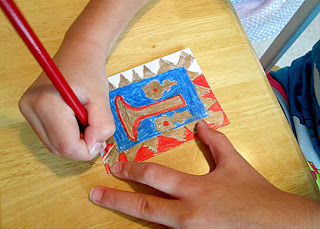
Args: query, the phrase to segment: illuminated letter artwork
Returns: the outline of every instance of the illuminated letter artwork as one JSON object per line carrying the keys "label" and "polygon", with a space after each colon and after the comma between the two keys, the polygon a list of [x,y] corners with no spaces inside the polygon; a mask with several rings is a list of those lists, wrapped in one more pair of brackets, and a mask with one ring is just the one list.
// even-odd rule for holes
{"label": "illuminated letter artwork", "polygon": [[122,73],[109,77],[109,96],[111,109],[114,117],[116,128],[115,134],[111,138],[107,140],[105,149],[101,154],[104,163],[108,173],[110,173],[110,166],[117,161],[142,161],[182,144],[195,138],[194,130],[197,122],[201,119],[205,120],[211,128],[218,128],[230,124],[207,82],[199,66],[193,56],[190,49],[186,49],[181,51],[137,67]]}

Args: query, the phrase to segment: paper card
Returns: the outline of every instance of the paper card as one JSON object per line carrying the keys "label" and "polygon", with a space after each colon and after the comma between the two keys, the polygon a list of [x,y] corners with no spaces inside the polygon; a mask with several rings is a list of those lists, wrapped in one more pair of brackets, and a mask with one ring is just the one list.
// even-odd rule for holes
{"label": "paper card", "polygon": [[105,166],[108,173],[110,173],[110,166],[114,163],[120,161],[133,161],[140,162],[191,140],[197,137],[194,132],[196,123],[201,119],[207,122],[211,128],[217,129],[230,123],[213,93],[190,49],[186,49],[137,67],[116,75],[109,77],[109,93],[111,109],[115,120],[116,130],[115,134],[107,141],[105,149],[101,154]]}

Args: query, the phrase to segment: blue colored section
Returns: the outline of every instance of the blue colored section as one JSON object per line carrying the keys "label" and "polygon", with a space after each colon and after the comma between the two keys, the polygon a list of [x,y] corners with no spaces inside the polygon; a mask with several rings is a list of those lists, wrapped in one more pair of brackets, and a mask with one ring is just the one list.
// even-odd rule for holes
{"label": "blue colored section", "polygon": [[[183,66],[158,75],[139,81],[112,91],[109,93],[111,109],[114,117],[116,127],[116,131],[113,136],[117,144],[120,151],[128,149],[137,144],[162,134],[156,128],[154,120],[164,115],[168,116],[171,119],[176,112],[181,112],[189,111],[192,117],[185,119],[183,123],[179,123],[175,122],[175,129],[207,116],[207,113],[203,105],[196,92],[195,88]],[[142,120],[138,128],[138,141],[133,141],[129,139],[118,117],[115,106],[115,96],[121,95],[127,103],[135,107],[139,107],[148,105],[167,99],[168,99],[180,94],[186,102],[186,106],[173,111],[150,117]],[[170,87],[170,91],[165,91],[160,99],[156,101],[146,97],[142,87],[154,80],[157,80],[162,85],[165,80],[175,81],[178,83]]]}

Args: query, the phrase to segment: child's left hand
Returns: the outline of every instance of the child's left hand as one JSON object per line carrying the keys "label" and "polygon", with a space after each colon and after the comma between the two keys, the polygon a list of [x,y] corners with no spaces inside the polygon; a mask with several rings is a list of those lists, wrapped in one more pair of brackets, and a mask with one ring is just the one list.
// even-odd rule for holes
{"label": "child's left hand", "polygon": [[216,163],[216,168],[211,173],[201,176],[189,175],[164,166],[152,163],[122,162],[117,163],[111,168],[113,175],[121,179],[129,180],[148,185],[170,195],[170,199],[139,193],[132,193],[104,187],[97,187],[91,191],[90,197],[96,204],[122,212],[138,218],[175,228],[315,228],[319,226],[320,220],[320,205],[316,202],[308,199],[283,192],[276,188],[263,177],[239,155],[230,142],[223,134],[211,129],[201,121],[197,128],[197,133],[203,142],[208,145]]}

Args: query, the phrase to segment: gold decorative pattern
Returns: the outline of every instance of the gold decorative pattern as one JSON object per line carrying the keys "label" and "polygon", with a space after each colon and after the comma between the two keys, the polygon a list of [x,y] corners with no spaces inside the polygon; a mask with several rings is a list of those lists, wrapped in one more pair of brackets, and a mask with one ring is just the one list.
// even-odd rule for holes
{"label": "gold decorative pattern", "polygon": [[180,141],[185,141],[185,136],[186,132],[184,127],[180,127],[180,128],[170,131],[165,132],[162,136],[173,138],[174,138]]}
{"label": "gold decorative pattern", "polygon": [[155,75],[149,68],[144,65],[143,68],[143,74],[144,74],[143,78],[146,78],[155,76]]}
{"label": "gold decorative pattern", "polygon": [[178,66],[168,61],[164,60],[161,58],[160,57],[159,62],[160,66],[157,74],[159,75],[160,74],[176,68],[178,67]]}
{"label": "gold decorative pattern", "polygon": [[221,111],[210,111],[209,109],[208,113],[208,117],[205,118],[205,122],[206,121],[209,123],[211,123],[217,126],[221,126],[223,125],[224,117],[224,113]]}
{"label": "gold decorative pattern", "polygon": [[137,152],[142,145],[142,143],[135,145],[132,147],[126,150],[124,150],[124,153],[126,157],[129,161],[134,161]]}
{"label": "gold decorative pattern", "polygon": [[110,81],[109,82],[109,91],[112,91],[116,89]]}
{"label": "gold decorative pattern", "polygon": [[123,87],[131,83],[130,81],[125,78],[121,73],[120,76],[120,80],[118,88],[119,88]]}
{"label": "gold decorative pattern", "polygon": [[173,121],[171,117],[170,119],[167,115],[163,115],[159,118],[155,119],[156,129],[160,132],[165,132],[169,130],[174,128],[175,126]]}
{"label": "gold decorative pattern", "polygon": [[141,80],[141,78],[134,69],[133,71],[132,69],[132,82],[137,82]]}
{"label": "gold decorative pattern", "polygon": [[158,137],[154,137],[154,138],[148,140],[142,143],[142,144],[150,149],[156,154],[158,153]]}
{"label": "gold decorative pattern", "polygon": [[[193,63],[198,66],[193,55],[182,50],[176,65],[169,61],[173,58],[166,58],[167,60],[161,58],[153,62],[158,61],[158,68],[156,68],[157,64],[152,64],[150,63],[149,68],[145,65],[140,66],[132,70],[132,83],[122,73],[114,77],[119,77],[119,84],[117,88],[115,83],[109,83],[109,90],[111,91],[127,85],[168,71],[180,67],[184,67],[191,81],[202,75],[200,67],[192,67],[193,71],[190,70]],[[180,141],[185,141],[186,133],[186,128],[195,133],[196,124],[199,122],[197,121],[192,122],[183,127],[174,130],[174,122],[182,123],[184,119],[192,116],[189,112],[184,112],[180,113],[178,112],[171,118],[165,115],[163,115],[155,120],[157,130],[163,133],[162,136],[176,139]],[[199,97],[208,113],[208,116],[203,119],[205,121],[216,126],[222,126],[224,122],[224,113],[221,111],[213,111],[209,109],[218,101],[216,99],[208,98],[204,98],[203,96],[210,92],[212,89],[194,84],[198,97]],[[165,80],[162,85],[157,81],[152,81],[143,87],[146,97],[150,98],[156,101],[161,98],[165,90],[170,90],[170,87],[177,83],[176,81]],[[158,153],[158,136],[138,144],[128,149],[123,151],[124,154],[129,161],[134,161],[138,150],[143,146],[147,147],[156,154]],[[111,165],[119,160],[119,152],[117,148],[113,137],[106,142],[115,144],[109,153],[103,159],[106,164]],[[129,110],[125,112],[127,116],[137,116]],[[123,121],[133,118],[127,117],[123,117]],[[141,71],[141,75],[137,73]],[[112,82],[118,82],[116,80]]]}
{"label": "gold decorative pattern", "polygon": [[176,85],[177,83],[176,81],[170,82],[172,81],[166,80],[163,81],[163,85],[159,84],[161,83],[155,80],[152,80],[147,84],[143,86],[143,89],[145,93],[146,97],[155,100],[157,100],[161,98],[165,90],[168,91],[170,90],[171,86]]}
{"label": "gold decorative pattern", "polygon": [[108,157],[103,158],[103,162],[106,164],[112,165],[113,164],[117,162],[118,162],[119,158],[119,153],[115,144],[109,152],[107,156]]}
{"label": "gold decorative pattern", "polygon": [[195,58],[191,55],[184,52],[182,52],[180,56],[179,60],[177,64],[178,67],[185,67],[183,68],[188,69],[194,60]]}

